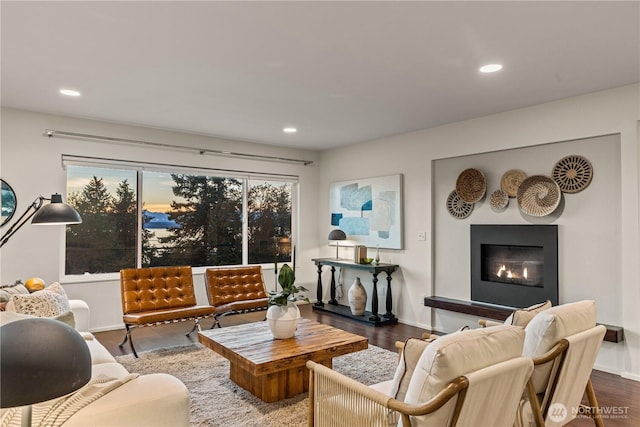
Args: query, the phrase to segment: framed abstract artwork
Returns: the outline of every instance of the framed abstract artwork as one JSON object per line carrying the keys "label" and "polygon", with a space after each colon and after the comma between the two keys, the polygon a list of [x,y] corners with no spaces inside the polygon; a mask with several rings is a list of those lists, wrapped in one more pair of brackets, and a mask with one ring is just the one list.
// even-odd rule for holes
{"label": "framed abstract artwork", "polygon": [[369,247],[376,247],[390,249],[403,249],[402,232],[402,208],[403,204],[402,191],[402,174],[359,179],[347,181],[330,183],[330,207],[331,211],[330,222],[332,226],[342,229],[347,235],[348,239]]}

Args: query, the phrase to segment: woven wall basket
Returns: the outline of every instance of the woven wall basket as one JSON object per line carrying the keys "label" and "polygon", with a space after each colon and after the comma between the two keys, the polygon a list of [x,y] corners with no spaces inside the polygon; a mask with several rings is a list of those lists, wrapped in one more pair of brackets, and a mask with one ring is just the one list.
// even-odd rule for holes
{"label": "woven wall basket", "polygon": [[480,170],[471,168],[463,171],[458,177],[456,183],[456,190],[459,197],[467,203],[474,203],[482,199],[486,192],[486,180],[484,175]]}
{"label": "woven wall basket", "polygon": [[517,197],[517,190],[521,183],[526,179],[526,175],[523,171],[515,169],[511,169],[504,173],[501,179],[501,190],[506,193],[510,197]]}
{"label": "woven wall basket", "polygon": [[561,191],[557,183],[549,177],[541,175],[535,175],[527,178],[522,182],[518,189],[517,196],[518,205],[521,211],[530,216],[541,217],[551,214],[559,205],[561,198]]}
{"label": "woven wall basket", "polygon": [[454,189],[449,195],[446,203],[447,209],[450,215],[458,219],[463,219],[469,216],[473,209],[474,205],[466,203],[465,201],[461,199]]}
{"label": "woven wall basket", "polygon": [[554,165],[552,172],[552,177],[559,186],[561,190],[566,193],[576,193],[581,191],[589,185],[593,176],[593,168],[590,162],[584,157],[577,155],[571,155],[563,158]]}
{"label": "woven wall basket", "polygon": [[509,202],[509,197],[505,191],[501,190],[495,190],[490,197],[490,204],[492,208],[500,210],[504,209],[508,206]]}

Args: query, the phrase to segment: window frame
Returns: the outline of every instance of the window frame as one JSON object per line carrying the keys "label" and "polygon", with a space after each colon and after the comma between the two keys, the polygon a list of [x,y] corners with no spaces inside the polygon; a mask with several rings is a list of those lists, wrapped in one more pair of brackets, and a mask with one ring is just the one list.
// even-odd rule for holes
{"label": "window frame", "polygon": [[[297,238],[299,208],[298,206],[299,176],[286,174],[276,174],[179,165],[154,163],[67,155],[62,154],[62,166],[66,173],[68,166],[78,166],[95,168],[132,170],[136,172],[136,196],[137,206],[136,239],[136,267],[142,267],[142,248],[141,239],[143,227],[142,212],[144,196],[143,191],[143,172],[148,171],[166,173],[172,173],[199,174],[203,175],[239,179],[242,183],[242,264],[229,265],[229,267],[248,265],[249,252],[248,219],[248,189],[250,180],[261,180],[291,183],[291,240],[293,249]],[[120,272],[79,274],[66,274],[66,227],[61,232],[60,270],[62,283],[79,283],[117,281],[120,277]],[[206,269],[212,266],[198,266],[192,268],[193,276],[204,275]],[[260,265],[265,269],[274,268],[272,263],[250,264]],[[65,175],[65,187],[68,179],[68,173]]]}

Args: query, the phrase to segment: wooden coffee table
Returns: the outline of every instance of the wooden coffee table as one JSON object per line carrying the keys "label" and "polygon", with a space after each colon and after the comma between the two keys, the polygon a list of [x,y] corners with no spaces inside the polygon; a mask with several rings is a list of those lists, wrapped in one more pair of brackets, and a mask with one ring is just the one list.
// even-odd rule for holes
{"label": "wooden coffee table", "polygon": [[332,358],[368,348],[367,338],[350,333],[313,321],[300,318],[295,337],[290,339],[274,339],[269,329],[267,321],[258,322],[198,332],[199,342],[218,353],[230,361],[230,378],[237,384],[266,402],[273,402],[292,397],[308,390],[309,374],[305,364],[310,360],[332,368]]}

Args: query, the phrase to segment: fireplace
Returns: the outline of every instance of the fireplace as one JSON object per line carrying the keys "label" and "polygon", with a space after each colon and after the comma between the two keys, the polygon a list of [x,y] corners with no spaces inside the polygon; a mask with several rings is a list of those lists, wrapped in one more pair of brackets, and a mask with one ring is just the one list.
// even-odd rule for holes
{"label": "fireplace", "polygon": [[556,306],[558,302],[558,246],[556,225],[471,225],[471,300],[512,307],[526,307],[548,299]]}

